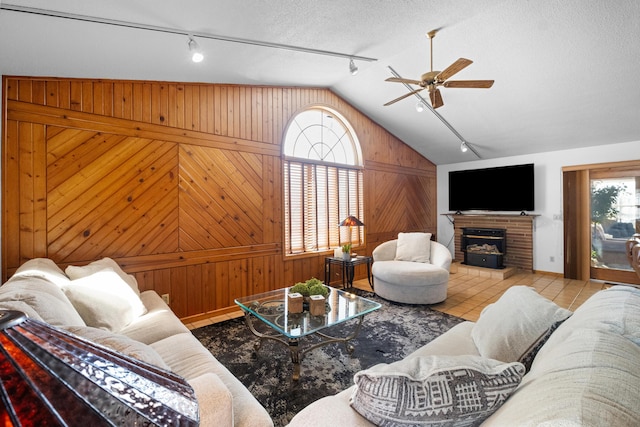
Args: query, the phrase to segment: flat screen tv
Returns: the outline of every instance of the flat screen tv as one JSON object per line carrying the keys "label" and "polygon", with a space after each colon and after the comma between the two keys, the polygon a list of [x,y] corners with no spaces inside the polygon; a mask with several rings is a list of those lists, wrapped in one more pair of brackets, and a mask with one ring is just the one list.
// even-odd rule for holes
{"label": "flat screen tv", "polygon": [[521,213],[534,210],[534,164],[523,164],[519,165],[469,170],[449,171],[449,210],[454,212],[471,211],[517,211]]}

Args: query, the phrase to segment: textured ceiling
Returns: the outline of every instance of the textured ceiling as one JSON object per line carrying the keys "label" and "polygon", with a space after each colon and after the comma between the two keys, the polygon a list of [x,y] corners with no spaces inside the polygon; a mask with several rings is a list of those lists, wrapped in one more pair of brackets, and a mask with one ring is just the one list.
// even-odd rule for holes
{"label": "textured ceiling", "polygon": [[140,0],[83,1],[11,0],[1,2],[2,7],[15,5],[179,29],[186,32],[216,34],[377,58],[376,62],[358,62],[359,74],[348,74],[348,59],[205,39],[198,40],[207,57],[200,65],[189,61],[186,46],[186,36],[0,10],[0,74],[13,75],[129,79],[325,87],[329,88],[438,165],[479,159],[472,152],[460,153],[458,138],[428,110],[418,114],[414,96],[387,107],[382,104],[407,92],[402,84],[384,82],[391,74],[389,65],[403,77],[416,79],[429,69],[429,46],[426,31],[441,28],[434,41],[434,68],[442,70],[461,56],[475,61],[453,79],[495,79],[492,89],[441,89],[445,105],[437,110],[484,159],[640,140],[640,3],[636,0],[616,0],[615,5],[601,0],[416,0],[374,1],[370,0],[326,1],[195,0],[187,2]]}

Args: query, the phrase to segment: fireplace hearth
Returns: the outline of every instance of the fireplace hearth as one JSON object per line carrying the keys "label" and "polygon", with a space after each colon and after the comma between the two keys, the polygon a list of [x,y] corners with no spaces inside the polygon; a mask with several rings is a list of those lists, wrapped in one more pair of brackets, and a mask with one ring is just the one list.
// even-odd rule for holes
{"label": "fireplace hearth", "polygon": [[462,228],[461,247],[464,254],[464,259],[463,264],[474,266],[484,267],[498,269],[504,268],[503,259],[506,252],[506,229],[482,228]]}

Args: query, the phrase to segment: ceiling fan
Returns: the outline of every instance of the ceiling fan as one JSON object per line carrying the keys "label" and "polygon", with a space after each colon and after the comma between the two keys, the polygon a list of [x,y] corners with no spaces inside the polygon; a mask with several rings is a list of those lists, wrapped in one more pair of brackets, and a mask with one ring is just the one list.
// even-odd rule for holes
{"label": "ceiling fan", "polygon": [[444,105],[439,88],[441,86],[452,88],[490,88],[493,84],[495,80],[468,80],[448,81],[448,79],[466,67],[470,65],[473,61],[464,58],[460,58],[448,67],[442,71],[433,71],[433,38],[435,37],[437,30],[433,30],[426,34],[430,40],[430,49],[431,71],[425,73],[417,80],[394,77],[388,78],[384,81],[405,83],[419,86],[421,87],[384,104],[385,107],[424,90],[428,89],[430,99],[433,109],[438,108]]}

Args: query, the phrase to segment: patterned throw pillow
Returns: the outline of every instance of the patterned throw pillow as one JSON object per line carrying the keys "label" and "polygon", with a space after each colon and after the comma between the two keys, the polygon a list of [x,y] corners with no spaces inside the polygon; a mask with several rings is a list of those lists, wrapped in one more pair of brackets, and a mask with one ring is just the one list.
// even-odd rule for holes
{"label": "patterned throw pillow", "polygon": [[376,425],[388,427],[403,426],[469,426],[478,424],[499,408],[519,384],[525,372],[524,366],[519,362],[505,363],[476,356],[421,356],[387,365],[381,364],[356,374],[354,378],[356,386],[350,401],[351,406],[365,418]]}

